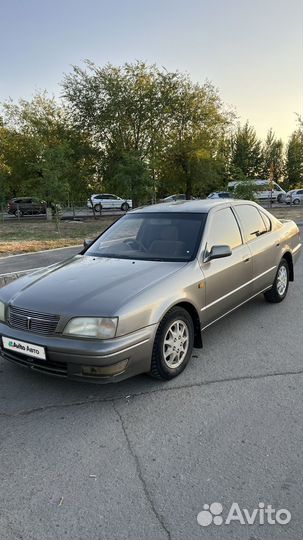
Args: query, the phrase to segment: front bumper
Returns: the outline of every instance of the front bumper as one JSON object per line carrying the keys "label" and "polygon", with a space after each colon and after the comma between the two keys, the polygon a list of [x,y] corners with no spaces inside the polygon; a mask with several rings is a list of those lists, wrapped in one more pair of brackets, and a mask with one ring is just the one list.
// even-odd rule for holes
{"label": "front bumper", "polygon": [[[153,345],[157,325],[152,325],[123,336],[108,340],[77,339],[58,335],[45,336],[19,330],[0,322],[0,353],[7,360],[33,370],[68,378],[74,380],[104,383],[111,382],[116,382],[135,375],[149,371]],[[9,351],[3,348],[2,336],[46,347],[46,360],[32,358],[14,351]],[[113,366],[120,363],[124,365],[122,371],[114,375],[89,375],[83,372],[82,367],[92,366],[97,368]]]}

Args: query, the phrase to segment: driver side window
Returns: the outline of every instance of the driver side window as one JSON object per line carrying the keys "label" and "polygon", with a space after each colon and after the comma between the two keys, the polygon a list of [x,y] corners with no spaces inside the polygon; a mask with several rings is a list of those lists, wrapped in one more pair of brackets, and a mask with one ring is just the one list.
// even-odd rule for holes
{"label": "driver side window", "polygon": [[242,244],[242,240],[238,224],[232,211],[230,208],[224,208],[224,209],[217,211],[211,219],[210,229],[208,234],[207,243],[208,250],[210,251],[213,246],[218,245],[228,245],[232,249],[234,249]]}

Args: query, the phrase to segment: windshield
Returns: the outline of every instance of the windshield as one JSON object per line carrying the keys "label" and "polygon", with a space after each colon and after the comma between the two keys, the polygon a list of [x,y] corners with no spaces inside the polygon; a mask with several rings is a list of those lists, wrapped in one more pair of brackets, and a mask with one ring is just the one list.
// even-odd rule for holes
{"label": "windshield", "polygon": [[85,253],[85,255],[116,258],[147,260],[176,261],[188,261],[194,258],[199,246],[207,214],[175,213],[168,213],[142,213],[128,214],[116,222],[106,231],[102,235]]}

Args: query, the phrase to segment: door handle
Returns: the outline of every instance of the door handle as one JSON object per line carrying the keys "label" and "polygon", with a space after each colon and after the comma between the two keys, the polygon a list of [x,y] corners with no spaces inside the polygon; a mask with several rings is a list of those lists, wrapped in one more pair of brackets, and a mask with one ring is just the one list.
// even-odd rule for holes
{"label": "door handle", "polygon": [[247,258],[243,258],[242,261],[246,263],[250,261],[250,257],[245,257]]}

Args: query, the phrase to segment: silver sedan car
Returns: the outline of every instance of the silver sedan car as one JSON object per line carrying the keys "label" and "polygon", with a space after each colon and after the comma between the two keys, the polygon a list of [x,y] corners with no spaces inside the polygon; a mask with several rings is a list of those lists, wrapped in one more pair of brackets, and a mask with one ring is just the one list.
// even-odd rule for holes
{"label": "silver sedan car", "polygon": [[71,259],[25,276],[0,290],[0,320],[1,352],[4,358],[16,364],[38,371],[84,381],[117,381],[141,373],[147,373],[164,381],[179,375],[190,359],[194,347],[202,347],[202,330],[262,292],[268,302],[279,303],[285,298],[290,281],[294,281],[294,268],[301,246],[298,227],[293,221],[279,220],[255,203],[248,201],[197,200],[166,203],[134,210],[116,222],[79,254]]}
{"label": "silver sedan car", "polygon": [[295,190],[291,190],[286,194],[285,201],[286,204],[291,204],[298,205],[302,203],[303,201],[303,189],[293,189]]}

